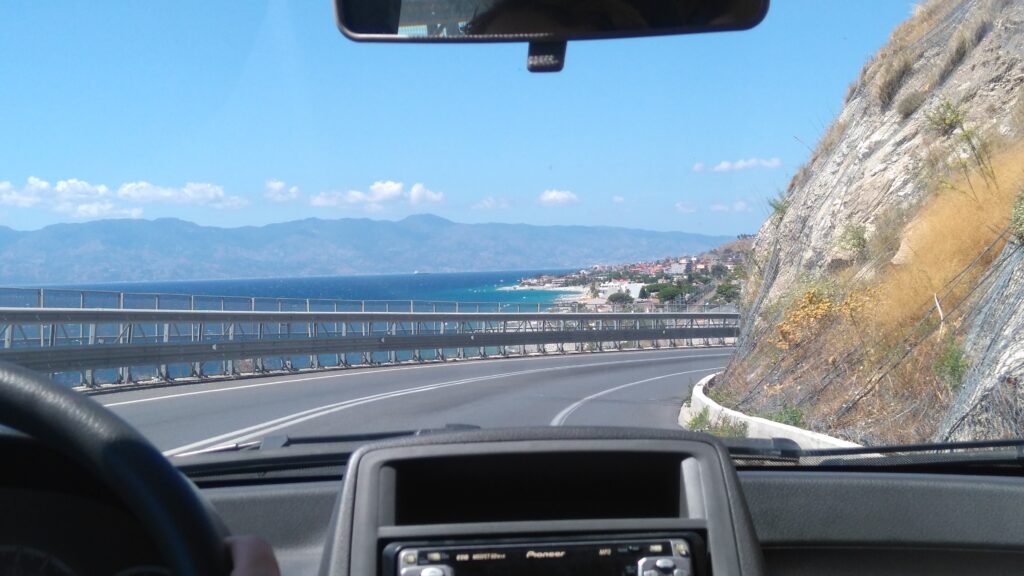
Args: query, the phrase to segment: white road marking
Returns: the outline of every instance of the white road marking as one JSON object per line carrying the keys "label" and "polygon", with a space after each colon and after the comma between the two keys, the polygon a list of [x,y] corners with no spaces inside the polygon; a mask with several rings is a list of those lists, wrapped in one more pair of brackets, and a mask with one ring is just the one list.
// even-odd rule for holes
{"label": "white road marking", "polygon": [[[466,384],[529,374],[569,370],[587,367],[641,363],[650,361],[643,359],[622,361],[591,363],[533,369],[474,377],[397,390],[343,401],[320,406],[195,442],[163,452],[164,455],[169,457],[206,448],[212,445],[230,445],[261,437],[290,426],[356,406],[387,399]],[[733,354],[719,354],[717,355],[700,355],[700,358],[727,357]]]}
{"label": "white road marking", "polygon": [[555,416],[550,423],[551,426],[561,426],[570,415],[571,415],[585,403],[589,401],[610,393],[633,386],[650,382],[675,376],[719,370],[723,367],[715,367],[706,369],[686,371],[663,375],[629,383],[610,388],[583,398],[572,404],[564,409]]}
{"label": "white road marking", "polygon": [[[438,363],[426,365],[389,368],[370,368],[352,372],[337,372],[329,374],[305,377],[276,380],[251,384],[228,386],[221,388],[182,392],[178,393],[102,404],[106,407],[113,407],[210,394],[300,382],[313,381],[334,378],[343,378],[363,375],[442,367],[447,366],[462,366],[473,365],[469,363]],[[715,357],[710,355],[700,354],[687,354],[678,356],[658,355],[666,358]],[[534,357],[507,359],[506,362],[530,360],[537,360],[545,357]],[[600,353],[604,356],[635,353],[640,351]],[[559,356],[548,356],[548,358],[565,358],[570,356]],[[576,366],[585,366],[589,364],[585,363]]]}

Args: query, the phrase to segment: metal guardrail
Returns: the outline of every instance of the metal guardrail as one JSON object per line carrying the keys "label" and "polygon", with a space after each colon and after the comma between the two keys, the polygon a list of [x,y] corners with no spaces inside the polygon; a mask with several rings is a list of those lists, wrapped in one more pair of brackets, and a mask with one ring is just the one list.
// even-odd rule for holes
{"label": "metal guardrail", "polygon": [[61,376],[65,383],[94,386],[103,381],[126,383],[142,380],[166,381],[176,379],[295,369],[464,358],[470,356],[498,356],[575,351],[725,343],[738,335],[738,313],[644,312],[372,312],[38,308],[0,308],[0,358],[37,370]]}
{"label": "metal guardrail", "polygon": [[492,312],[521,313],[550,311],[573,312],[603,311],[614,312],[634,311],[705,312],[711,310],[707,304],[657,304],[648,302],[635,304],[584,304],[572,302],[538,303],[410,300],[359,300],[201,295],[168,293],[136,293],[130,292],[60,288],[22,288],[0,287],[0,308],[69,308],[92,309],[266,311],[357,312],[434,312],[475,313]]}

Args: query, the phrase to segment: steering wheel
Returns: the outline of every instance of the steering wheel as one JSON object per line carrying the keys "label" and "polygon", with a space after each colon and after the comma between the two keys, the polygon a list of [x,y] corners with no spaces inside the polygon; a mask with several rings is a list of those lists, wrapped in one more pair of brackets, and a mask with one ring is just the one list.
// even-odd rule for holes
{"label": "steering wheel", "polygon": [[129,424],[88,397],[57,385],[29,370],[0,360],[0,423],[25,433],[80,463],[122,500],[154,540],[172,573],[182,576],[203,576],[227,574],[229,565],[227,552],[213,519],[192,485],[160,452]]}

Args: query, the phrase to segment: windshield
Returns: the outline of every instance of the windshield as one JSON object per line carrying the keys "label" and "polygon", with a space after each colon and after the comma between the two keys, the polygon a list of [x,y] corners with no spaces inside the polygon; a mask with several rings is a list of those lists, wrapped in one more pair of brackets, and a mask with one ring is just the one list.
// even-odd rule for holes
{"label": "windshield", "polygon": [[26,366],[91,396],[130,422],[169,456],[259,441],[467,427],[628,426],[694,430],[726,436],[789,439],[808,449],[1019,438],[1024,430],[1020,387],[1024,372],[1024,99],[1022,92],[1024,4],[1003,0],[778,1],[752,31],[570,43],[563,72],[537,75],[526,70],[526,44],[428,45],[359,44],[339,35],[331,2],[2,3],[0,121],[0,359]]}

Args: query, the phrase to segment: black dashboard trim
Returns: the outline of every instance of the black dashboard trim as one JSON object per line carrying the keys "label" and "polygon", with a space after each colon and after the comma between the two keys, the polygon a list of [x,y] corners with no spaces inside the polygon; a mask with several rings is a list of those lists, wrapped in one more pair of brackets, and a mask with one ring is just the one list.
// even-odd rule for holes
{"label": "black dashboard trim", "polygon": [[[544,428],[488,430],[400,439],[366,446],[353,454],[323,557],[320,573],[326,576],[370,575],[378,573],[381,492],[378,471],[390,461],[443,455],[548,452],[626,451],[633,452],[677,452],[699,463],[700,480],[697,484],[704,502],[699,511],[705,524],[715,573],[722,576],[764,574],[763,559],[732,464],[725,447],[709,436],[681,431],[621,428]],[[583,533],[607,533],[607,526],[599,521],[581,520],[565,524],[563,528]],[[442,538],[447,534],[434,526],[421,526],[407,536]],[[505,523],[488,523],[485,534],[510,535],[510,526]],[[693,529],[692,519],[679,518],[663,529]],[[537,523],[531,523],[530,535],[544,535]],[[648,518],[644,522],[647,531],[654,526]]]}

